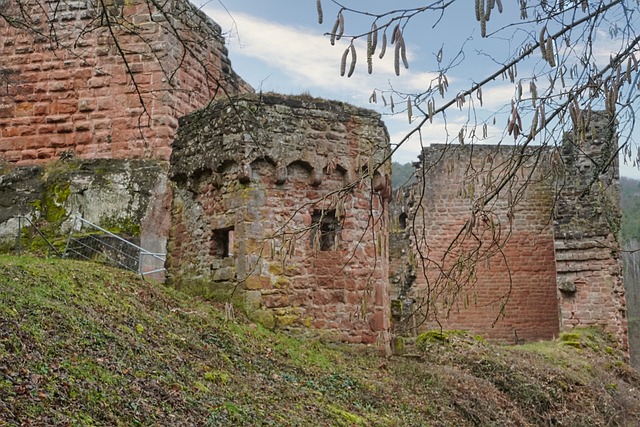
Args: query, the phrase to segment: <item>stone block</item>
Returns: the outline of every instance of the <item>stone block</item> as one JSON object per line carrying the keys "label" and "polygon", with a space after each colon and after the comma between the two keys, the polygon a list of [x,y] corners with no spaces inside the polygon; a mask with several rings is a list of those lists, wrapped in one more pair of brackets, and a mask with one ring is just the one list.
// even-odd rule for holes
{"label": "stone block", "polygon": [[258,291],[246,291],[245,296],[245,302],[246,308],[248,313],[258,310],[262,307],[262,294]]}
{"label": "stone block", "polygon": [[0,119],[13,117],[15,110],[15,105],[11,104],[0,104]]}
{"label": "stone block", "polygon": [[79,101],[78,102],[78,111],[83,112],[89,112],[95,110],[97,106],[95,100],[93,99],[83,99]]}
{"label": "stone block", "polygon": [[577,287],[574,281],[565,280],[558,282],[558,289],[563,292],[570,294],[572,294],[576,292],[577,291]]}
{"label": "stone block", "polygon": [[289,304],[289,300],[288,295],[280,293],[274,294],[265,294],[263,291],[263,305],[268,308],[287,307]]}
{"label": "stone block", "polygon": [[391,345],[392,349],[392,353],[395,355],[403,355],[405,352],[405,347],[406,347],[404,338],[400,336],[397,336],[393,338]]}
{"label": "stone block", "polygon": [[284,274],[283,263],[279,262],[273,262],[275,263],[270,263],[268,269],[270,274],[277,276]]}
{"label": "stone block", "polygon": [[289,279],[285,277],[276,277],[275,280],[274,287],[278,288],[279,289],[288,289],[291,283]]}
{"label": "stone block", "polygon": [[248,313],[248,317],[252,320],[260,324],[268,329],[273,329],[276,325],[276,319],[271,311],[267,310],[256,310]]}
{"label": "stone block", "polygon": [[223,267],[216,270],[215,270],[213,278],[214,281],[230,281],[234,279],[235,279],[236,273],[235,268],[231,267]]}
{"label": "stone block", "polygon": [[291,315],[285,315],[275,316],[275,323],[277,327],[283,328],[293,326],[297,324],[301,323],[300,320],[299,316],[293,315],[289,314]]}
{"label": "stone block", "polygon": [[377,311],[370,317],[369,322],[370,330],[375,332],[384,330],[387,323],[387,319],[386,319],[383,311]]}
{"label": "stone block", "polygon": [[249,290],[269,289],[272,287],[270,278],[266,276],[249,276],[245,282],[245,288]]}

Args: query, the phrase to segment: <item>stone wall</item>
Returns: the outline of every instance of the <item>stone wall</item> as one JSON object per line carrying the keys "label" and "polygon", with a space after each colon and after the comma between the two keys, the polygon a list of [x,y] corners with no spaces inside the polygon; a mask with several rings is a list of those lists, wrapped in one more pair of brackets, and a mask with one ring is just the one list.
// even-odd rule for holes
{"label": "stone wall", "polygon": [[[410,235],[414,253],[411,263],[416,271],[416,281],[409,293],[420,329],[433,327],[440,324],[449,329],[467,329],[491,338],[513,343],[516,336],[529,340],[550,339],[559,332],[558,310],[555,280],[554,244],[551,214],[553,204],[552,187],[543,168],[528,176],[537,158],[537,151],[525,151],[524,156],[529,158],[519,167],[513,162],[521,156],[515,147],[433,145],[423,151],[417,174],[419,180],[412,192]],[[482,207],[477,204],[478,198],[495,190],[501,179],[515,170],[516,179]],[[523,193],[519,189],[525,175],[531,181]]]}
{"label": "stone wall", "polygon": [[[507,342],[553,338],[559,331],[578,326],[600,326],[619,337],[622,348],[627,348],[627,334],[624,289],[622,283],[620,253],[617,237],[620,217],[615,127],[603,113],[593,113],[581,134],[568,133],[559,149],[498,146],[432,146],[424,149],[418,167],[419,182],[405,191],[404,210],[409,212],[408,230],[404,234],[413,248],[410,257],[404,257],[405,265],[416,271],[415,283],[410,289],[396,292],[401,301],[395,305],[409,307],[415,315],[406,312],[400,317],[413,322],[423,329],[441,325],[446,328],[471,330],[487,337]],[[505,176],[512,176],[507,186],[500,185]],[[495,197],[483,202],[482,196],[493,193]],[[399,264],[392,259],[391,266]]]}
{"label": "stone wall", "polygon": [[[235,75],[231,68],[219,26],[185,0],[164,1],[162,12],[146,0],[116,1],[112,0],[34,1],[24,1],[27,31],[11,27],[0,18],[0,69],[10,83],[0,85],[0,160],[20,164],[33,164],[72,154],[85,158],[151,158],[168,160],[179,117],[204,105],[221,92],[251,91],[250,87]],[[5,12],[16,17],[18,27],[25,21],[10,1]]]}
{"label": "stone wall", "polygon": [[[214,97],[253,90],[232,71],[219,26],[185,0],[162,2],[162,11],[146,0],[117,1],[111,0],[38,1],[24,0],[24,13],[17,12],[17,2],[6,2],[2,13],[15,19],[13,28],[0,18],[0,141],[0,166],[7,164],[10,168],[0,180],[16,186],[2,191],[29,190],[16,199],[7,193],[0,211],[0,240],[9,241],[14,238],[18,214],[41,220],[44,214],[34,209],[34,204],[43,197],[37,190],[25,188],[26,183],[37,183],[36,189],[51,189],[49,169],[63,170],[74,164],[77,174],[61,185],[71,188],[73,200],[88,200],[86,205],[65,205],[65,214],[80,213],[87,219],[98,224],[105,218],[121,219],[133,210],[141,246],[152,252],[164,253],[169,220],[170,194],[166,175],[172,142],[178,127],[178,118],[206,104]],[[164,159],[164,166],[154,161],[144,165],[126,161],[97,164],[93,159]],[[9,170],[17,165],[41,165],[59,158],[64,161],[51,166]],[[125,202],[139,199],[151,207],[128,207]],[[101,182],[124,187],[116,191],[107,184],[102,195],[96,185]],[[30,191],[36,199],[28,201],[26,196]],[[96,167],[114,170],[96,172]],[[134,182],[118,181],[121,176]],[[144,169],[149,175],[137,174]],[[72,193],[77,186],[79,194]]]}
{"label": "stone wall", "polygon": [[412,220],[410,216],[412,196],[408,186],[393,190],[392,201],[389,205],[389,280],[393,334],[400,335],[408,333],[414,326],[409,320],[414,320],[410,315],[413,308],[412,300],[410,294],[416,279],[416,267],[413,256],[413,251],[411,245],[411,231],[413,227]]}
{"label": "stone wall", "polygon": [[[430,147],[421,155],[419,184],[397,194],[403,199],[389,212],[388,136],[377,114],[342,104],[304,97],[250,96],[228,100],[227,95],[253,91],[232,71],[219,27],[185,0],[166,1],[161,11],[146,0],[76,0],[67,2],[26,0],[23,15],[17,14],[15,2],[5,2],[3,11],[19,19],[13,27],[0,19],[0,162],[19,167],[0,176],[0,237],[13,235],[16,215],[62,225],[75,212],[94,222],[136,220],[143,248],[163,253],[168,232],[170,199],[165,162],[136,163],[125,159],[170,160],[174,191],[169,265],[173,281],[210,296],[238,297],[251,315],[268,325],[321,328],[340,341],[371,342],[389,329],[390,295],[395,299],[394,317],[412,320],[417,328],[438,325],[472,330],[503,341],[550,338],[560,330],[580,325],[599,325],[618,335],[626,348],[627,324],[617,233],[618,224],[616,142],[612,125],[604,115],[594,114],[584,132],[566,136],[561,152],[531,149],[515,154],[510,147]],[[496,183],[521,159],[512,182],[487,204],[477,205],[478,195],[496,190]],[[171,152],[179,118],[217,97],[225,99],[186,117]],[[407,315],[429,307],[428,318]],[[374,178],[359,179],[375,168]],[[46,167],[38,166],[55,159],[62,160]],[[524,180],[531,181],[524,191],[519,189]]]}
{"label": "stone wall", "polygon": [[562,151],[564,174],[559,183],[559,196],[555,208],[555,221],[554,226],[557,278],[560,300],[560,313],[561,325],[564,329],[579,326],[602,325],[609,332],[614,333],[627,347],[627,328],[625,295],[622,273],[621,253],[618,238],[621,217],[619,195],[619,171],[618,167],[616,127],[611,118],[603,113],[593,113],[586,131],[581,134],[571,133],[565,135]]}
{"label": "stone wall", "polygon": [[[218,102],[183,119],[171,158],[171,176],[174,186],[171,228],[167,263],[171,282],[213,298],[236,298],[253,318],[268,326],[321,329],[333,340],[372,343],[389,328],[387,207],[390,190],[390,162],[385,160],[389,150],[388,134],[378,114],[343,104],[305,97],[262,95],[238,98],[228,102]],[[373,179],[356,180],[378,165]]]}

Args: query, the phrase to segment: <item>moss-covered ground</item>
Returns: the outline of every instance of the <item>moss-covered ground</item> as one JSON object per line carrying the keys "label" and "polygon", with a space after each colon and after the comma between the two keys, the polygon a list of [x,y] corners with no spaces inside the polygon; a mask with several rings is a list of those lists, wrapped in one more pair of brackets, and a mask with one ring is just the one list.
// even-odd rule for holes
{"label": "moss-covered ground", "polygon": [[21,257],[0,257],[0,426],[98,426],[434,426],[640,426],[640,375],[630,368],[604,335],[594,330],[580,330],[552,342],[527,344],[513,347],[497,346],[459,331],[423,336],[408,356],[384,358],[371,348],[325,344],[313,338],[299,339],[268,330],[244,320],[241,315],[227,319],[223,308],[118,270],[89,263]]}

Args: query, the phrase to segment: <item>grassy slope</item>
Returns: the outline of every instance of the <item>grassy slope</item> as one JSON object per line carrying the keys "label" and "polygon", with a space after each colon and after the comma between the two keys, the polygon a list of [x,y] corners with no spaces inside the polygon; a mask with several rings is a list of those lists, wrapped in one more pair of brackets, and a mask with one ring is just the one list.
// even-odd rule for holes
{"label": "grassy slope", "polygon": [[455,333],[426,340],[418,357],[382,358],[360,347],[329,346],[312,339],[299,340],[238,320],[228,322],[214,306],[155,284],[147,283],[130,274],[87,263],[0,256],[0,425],[182,425],[421,426],[499,426],[556,425],[569,426],[640,425],[640,375],[622,362],[599,334],[589,331],[565,336],[565,341],[510,347],[493,346],[467,335]]}

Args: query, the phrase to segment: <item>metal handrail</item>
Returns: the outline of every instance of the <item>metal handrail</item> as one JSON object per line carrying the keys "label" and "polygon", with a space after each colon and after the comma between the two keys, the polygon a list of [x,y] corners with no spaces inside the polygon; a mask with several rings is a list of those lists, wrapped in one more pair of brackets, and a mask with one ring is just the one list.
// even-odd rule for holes
{"label": "metal handrail", "polygon": [[[67,256],[67,253],[73,252],[82,257],[87,258],[71,247],[72,238],[76,244],[89,248],[91,247],[73,238],[74,231],[82,228],[82,225],[87,225],[102,233],[107,236],[111,237],[135,249],[139,252],[139,256],[149,256],[164,263],[165,261],[166,254],[162,253],[157,253],[151,252],[105,229],[83,218],[79,215],[75,215],[64,252],[63,257]],[[166,269],[164,268],[155,269],[151,271],[142,272],[140,263],[138,266],[138,273],[144,276],[145,275],[166,271]],[[131,270],[132,269],[126,267],[123,263],[117,260],[111,260],[123,268]],[[103,245],[112,249],[116,249],[116,248],[103,242]],[[124,255],[129,259],[135,259],[126,253]],[[76,222],[78,221],[83,224],[76,228]]]}
{"label": "metal handrail", "polygon": [[85,219],[78,215],[74,215],[74,222],[72,226],[70,238],[72,234],[75,227],[75,221],[78,220],[85,224],[87,224],[106,234],[119,240],[126,244],[131,246],[137,249],[142,253],[153,257],[161,261],[165,261],[165,259],[159,255],[163,255],[161,254],[151,252],[123,238]]}
{"label": "metal handrail", "polygon": [[[142,256],[148,256],[158,261],[165,262],[166,254],[153,252],[147,250],[83,218],[79,215],[74,215],[72,224],[64,251],[61,253],[47,238],[44,234],[29,217],[22,215],[18,215],[18,230],[16,238],[17,242],[18,255],[22,255],[23,249],[22,235],[23,219],[27,222],[46,243],[56,256],[62,257],[66,257],[70,254],[74,254],[74,256],[90,260],[87,256],[79,252],[71,245],[72,241],[75,245],[96,251],[92,247],[73,237],[75,230],[81,230],[84,224],[94,229],[102,235],[108,236],[138,251],[138,256],[134,257],[128,253],[122,251],[118,248],[103,241],[100,243],[105,247],[119,252],[125,257],[121,260],[130,260],[137,265],[138,274],[143,275],[158,273],[167,270],[164,268],[157,268],[150,271],[142,271],[143,266],[140,260]],[[120,260],[116,259],[110,259],[115,265],[128,270],[133,270]],[[101,240],[93,236],[91,237],[96,240]],[[80,225],[76,226],[79,221]]]}

